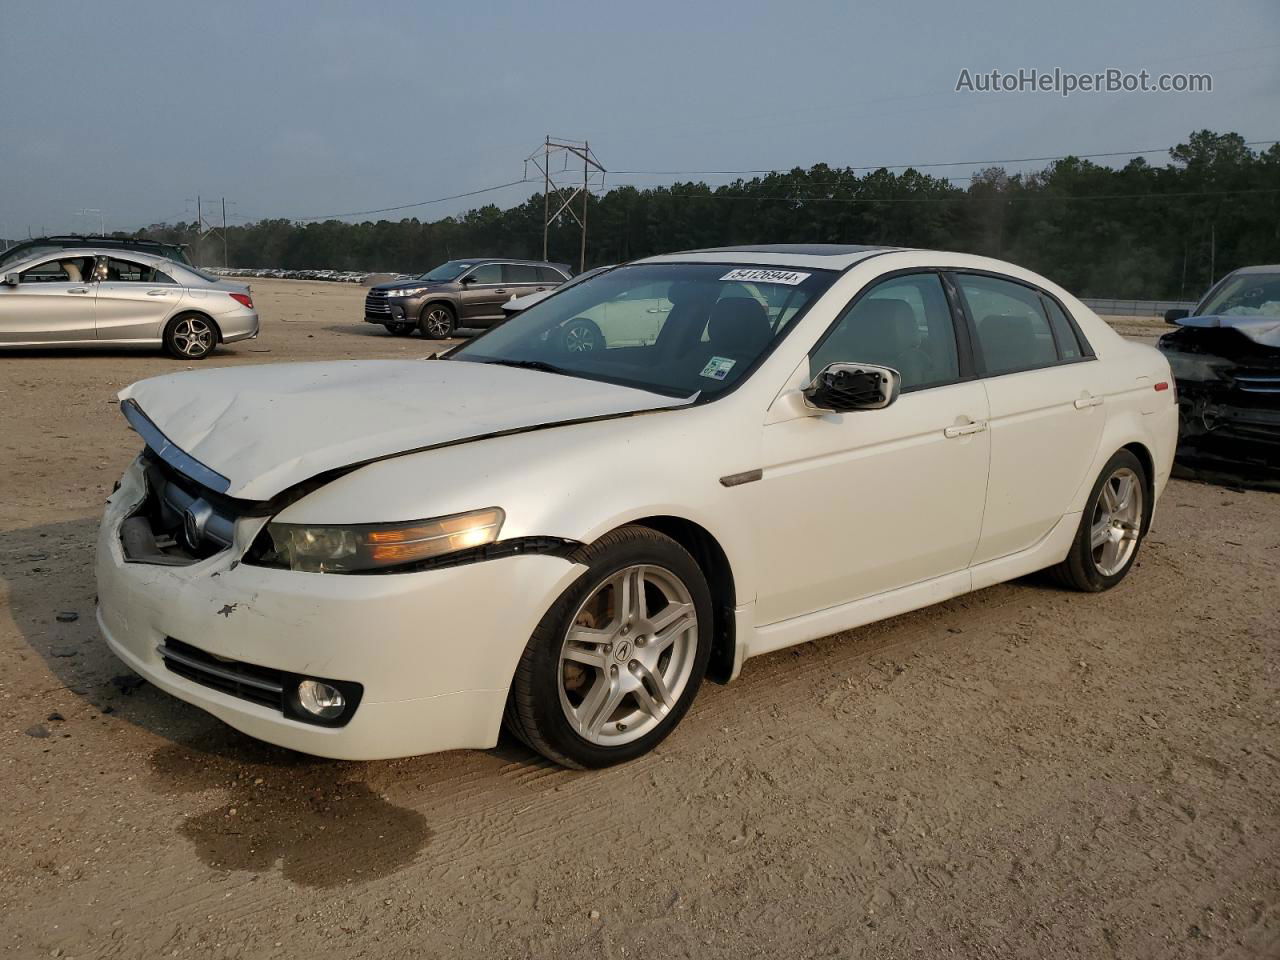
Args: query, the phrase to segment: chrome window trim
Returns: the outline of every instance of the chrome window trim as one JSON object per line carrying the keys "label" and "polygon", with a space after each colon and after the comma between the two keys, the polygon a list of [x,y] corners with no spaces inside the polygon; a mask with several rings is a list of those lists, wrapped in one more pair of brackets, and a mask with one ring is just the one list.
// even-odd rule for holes
{"label": "chrome window trim", "polygon": [[164,434],[146,415],[134,400],[128,399],[121,404],[122,413],[133,429],[141,436],[148,447],[161,459],[190,479],[217,493],[224,493],[230,488],[230,480],[200,462],[172,443]]}

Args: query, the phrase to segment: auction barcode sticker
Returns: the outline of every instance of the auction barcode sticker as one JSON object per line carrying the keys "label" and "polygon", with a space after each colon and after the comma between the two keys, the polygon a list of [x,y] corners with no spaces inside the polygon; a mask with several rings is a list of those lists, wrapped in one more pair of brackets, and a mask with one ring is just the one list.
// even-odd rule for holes
{"label": "auction barcode sticker", "polygon": [[753,282],[772,283],[787,285],[798,285],[810,277],[811,273],[769,269],[734,269],[719,279],[723,281]]}

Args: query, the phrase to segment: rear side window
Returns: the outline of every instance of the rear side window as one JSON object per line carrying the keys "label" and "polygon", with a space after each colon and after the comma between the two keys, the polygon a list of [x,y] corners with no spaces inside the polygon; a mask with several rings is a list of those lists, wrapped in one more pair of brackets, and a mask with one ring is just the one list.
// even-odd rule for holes
{"label": "rear side window", "polygon": [[976,326],[978,348],[984,361],[987,374],[994,376],[1056,364],[1060,358],[1040,293],[1020,284],[991,277],[960,274],[956,279]]}
{"label": "rear side window", "polygon": [[566,278],[558,271],[550,267],[537,267],[538,277],[541,282],[559,284],[564,282]]}
{"label": "rear side window", "polygon": [[1047,297],[1042,297],[1042,301],[1047,309],[1052,329],[1058,345],[1060,355],[1063,360],[1072,360],[1082,358],[1082,352],[1079,340],[1073,327],[1061,307],[1053,300]]}
{"label": "rear side window", "polygon": [[539,282],[538,270],[535,266],[523,264],[504,264],[502,267],[504,283],[513,284],[530,284]]}

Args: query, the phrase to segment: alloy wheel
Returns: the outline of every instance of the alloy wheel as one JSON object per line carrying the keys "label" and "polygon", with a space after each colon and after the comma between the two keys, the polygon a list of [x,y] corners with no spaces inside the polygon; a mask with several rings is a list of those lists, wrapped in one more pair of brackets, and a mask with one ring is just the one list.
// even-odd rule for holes
{"label": "alloy wheel", "polygon": [[197,317],[188,317],[178,321],[173,330],[172,339],[179,352],[186,356],[197,357],[205,355],[212,349],[214,336],[212,329],[207,322]]}
{"label": "alloy wheel", "polygon": [[567,352],[589,352],[594,350],[596,345],[596,337],[595,332],[589,325],[579,323],[571,325],[564,332],[564,347]]}
{"label": "alloy wheel", "polygon": [[693,670],[698,643],[698,619],[690,590],[679,577],[661,566],[642,564],[628,566],[607,579],[588,595],[574,616],[562,642],[559,661],[559,696],[561,707],[574,730],[587,741],[600,746],[618,746],[638,739],[656,728],[674,708],[684,692]]}
{"label": "alloy wheel", "polygon": [[451,331],[452,319],[448,311],[441,307],[436,307],[427,312],[425,319],[425,325],[428,332],[432,337],[439,338],[447,337]]}
{"label": "alloy wheel", "polygon": [[1090,530],[1090,545],[1094,565],[1101,575],[1111,577],[1124,569],[1137,548],[1141,532],[1144,493],[1140,479],[1135,472],[1127,467],[1120,467],[1111,474],[1100,488],[1094,507]]}

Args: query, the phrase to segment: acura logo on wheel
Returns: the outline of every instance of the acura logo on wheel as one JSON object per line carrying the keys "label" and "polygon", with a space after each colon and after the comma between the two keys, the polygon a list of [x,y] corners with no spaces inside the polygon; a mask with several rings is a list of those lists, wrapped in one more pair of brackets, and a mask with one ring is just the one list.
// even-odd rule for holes
{"label": "acura logo on wheel", "polygon": [[614,649],[615,657],[618,661],[624,661],[628,659],[632,649],[632,645],[630,641],[622,640],[616,644]]}

